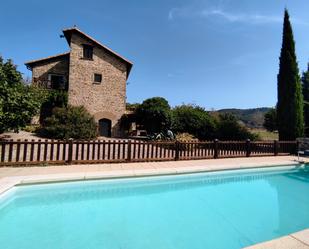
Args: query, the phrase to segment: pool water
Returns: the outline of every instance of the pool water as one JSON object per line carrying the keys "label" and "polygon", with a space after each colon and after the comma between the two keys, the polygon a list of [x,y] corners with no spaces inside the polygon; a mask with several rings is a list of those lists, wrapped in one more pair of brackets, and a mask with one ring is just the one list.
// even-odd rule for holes
{"label": "pool water", "polygon": [[279,169],[241,170],[228,172],[193,174],[174,176],[140,178],[33,185],[16,187],[0,198],[0,249],[147,249],[237,249],[305,229],[309,227],[309,167],[283,167]]}

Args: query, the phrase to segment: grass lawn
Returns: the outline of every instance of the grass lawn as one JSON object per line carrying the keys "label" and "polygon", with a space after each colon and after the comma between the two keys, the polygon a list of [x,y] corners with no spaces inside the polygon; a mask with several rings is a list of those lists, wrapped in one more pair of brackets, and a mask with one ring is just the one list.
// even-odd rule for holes
{"label": "grass lawn", "polygon": [[264,129],[250,129],[250,131],[259,135],[261,140],[278,140],[278,133],[276,132],[270,132]]}

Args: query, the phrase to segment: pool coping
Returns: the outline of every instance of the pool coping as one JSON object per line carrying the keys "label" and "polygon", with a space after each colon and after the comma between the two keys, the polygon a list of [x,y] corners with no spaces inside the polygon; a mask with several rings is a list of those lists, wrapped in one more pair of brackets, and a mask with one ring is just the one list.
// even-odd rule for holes
{"label": "pool coping", "polygon": [[300,231],[286,236],[265,242],[260,243],[255,245],[244,248],[242,249],[309,249],[309,229],[305,229],[305,230]]}
{"label": "pool coping", "polygon": [[[182,162],[182,165],[186,165],[186,167],[179,167],[181,162],[176,163],[175,167],[169,167],[165,168],[161,166],[165,163],[155,163],[156,168],[139,168],[103,171],[95,171],[71,173],[58,173],[34,175],[9,176],[0,178],[0,196],[15,186],[20,185],[51,183],[74,181],[97,180],[139,177],[159,176],[170,175],[175,175],[195,173],[212,172],[216,172],[230,170],[234,170],[259,168],[259,169],[272,167],[293,166],[291,165],[303,164],[295,159],[293,161],[290,156],[288,160],[276,160],[269,162],[261,160],[260,162],[241,161],[237,159],[231,160],[225,165],[219,165],[211,164],[209,160],[205,160],[206,165],[201,165],[201,161],[190,161]],[[192,164],[197,164],[197,166],[192,166]],[[263,158],[267,160],[267,157]],[[236,164],[235,162],[240,162]]]}

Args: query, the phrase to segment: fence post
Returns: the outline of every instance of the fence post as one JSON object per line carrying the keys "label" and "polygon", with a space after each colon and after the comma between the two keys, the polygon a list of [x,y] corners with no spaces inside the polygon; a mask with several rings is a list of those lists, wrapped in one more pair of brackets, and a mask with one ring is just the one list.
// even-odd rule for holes
{"label": "fence post", "polygon": [[214,142],[214,159],[217,159],[218,157],[218,139],[215,139]]}
{"label": "fence post", "polygon": [[1,162],[4,162],[5,158],[5,149],[6,145],[5,141],[0,141],[1,147]]}
{"label": "fence post", "polygon": [[278,141],[276,140],[274,140],[274,156],[277,156],[278,154]]}
{"label": "fence post", "polygon": [[128,140],[128,144],[127,157],[127,161],[130,162],[131,160],[131,140]]}
{"label": "fence post", "polygon": [[250,139],[247,139],[246,142],[246,157],[250,157],[251,151],[251,143]]}
{"label": "fence post", "polygon": [[68,164],[72,164],[73,158],[73,140],[71,137],[68,141],[68,147],[69,145],[68,150],[68,158],[67,162]]}
{"label": "fence post", "polygon": [[296,154],[297,156],[300,149],[300,141],[298,140],[296,140],[295,147],[297,148],[294,148],[293,153],[290,154],[294,154],[295,152],[295,156]]}
{"label": "fence post", "polygon": [[176,140],[175,143],[175,161],[178,161],[179,159],[179,141]]}

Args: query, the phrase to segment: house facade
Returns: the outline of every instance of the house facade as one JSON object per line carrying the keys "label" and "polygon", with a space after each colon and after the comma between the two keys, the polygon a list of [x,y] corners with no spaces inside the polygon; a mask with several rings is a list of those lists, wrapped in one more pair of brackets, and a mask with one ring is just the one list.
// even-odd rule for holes
{"label": "house facade", "polygon": [[68,91],[68,102],[70,105],[77,106],[83,105],[95,118],[98,123],[98,128],[100,136],[113,137],[117,137],[122,136],[122,131],[120,125],[120,120],[126,109],[126,83],[133,64],[129,61],[78,29],[75,27],[63,30],[63,34],[70,48],[69,52],[37,60],[30,61],[24,64],[32,71],[32,80],[33,84],[38,84],[49,89],[59,89]]}

